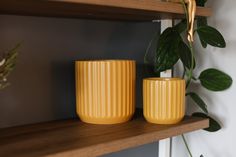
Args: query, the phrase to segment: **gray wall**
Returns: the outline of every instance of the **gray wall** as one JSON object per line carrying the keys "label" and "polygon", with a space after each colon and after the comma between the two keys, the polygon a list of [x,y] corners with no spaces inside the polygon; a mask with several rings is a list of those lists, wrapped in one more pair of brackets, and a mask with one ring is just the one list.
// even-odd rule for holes
{"label": "gray wall", "polygon": [[[145,50],[154,33],[159,30],[160,24],[127,22],[103,21],[72,19],[32,17],[16,16],[12,16],[0,15],[0,51],[4,52],[21,40],[22,44],[16,70],[12,74],[10,78],[11,86],[4,90],[0,91],[0,128],[53,120],[69,118],[76,116],[75,112],[74,65],[74,60],[87,59],[135,59],[138,63],[138,76],[141,76],[143,74],[142,63]],[[157,156],[157,144],[151,144],[139,148],[128,150],[108,156],[110,157],[125,156],[140,156],[152,157]],[[138,77],[137,106],[141,106],[141,95],[140,88],[142,78]]]}

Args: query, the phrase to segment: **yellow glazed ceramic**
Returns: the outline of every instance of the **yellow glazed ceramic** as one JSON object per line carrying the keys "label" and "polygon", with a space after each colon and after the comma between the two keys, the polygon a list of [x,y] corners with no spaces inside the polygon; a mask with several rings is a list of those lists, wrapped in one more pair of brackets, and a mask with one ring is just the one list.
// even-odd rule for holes
{"label": "yellow glazed ceramic", "polygon": [[143,110],[145,119],[149,122],[159,124],[174,124],[180,122],[184,116],[185,112],[185,80],[177,78],[148,78],[143,80]]}
{"label": "yellow glazed ceramic", "polygon": [[113,124],[125,122],[131,118],[134,113],[135,109],[135,82],[136,72],[135,61],[129,60],[103,60],[99,61],[77,61],[75,66],[76,70],[76,101],[77,113],[82,121],[89,123],[98,124]]}

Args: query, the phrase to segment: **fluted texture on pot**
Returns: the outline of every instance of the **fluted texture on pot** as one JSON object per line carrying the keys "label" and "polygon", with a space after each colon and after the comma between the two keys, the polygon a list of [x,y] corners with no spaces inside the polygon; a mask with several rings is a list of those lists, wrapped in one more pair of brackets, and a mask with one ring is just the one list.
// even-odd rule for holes
{"label": "fluted texture on pot", "polygon": [[76,93],[77,113],[82,121],[90,123],[101,124],[110,124],[121,123],[127,121],[131,118],[134,113],[135,107],[135,80],[136,74],[135,61],[123,60],[106,60],[102,61],[76,61]]}
{"label": "fluted texture on pot", "polygon": [[143,110],[146,120],[152,123],[163,124],[173,124],[178,122],[181,121],[184,116],[185,112],[185,81],[181,79],[175,78],[148,78],[143,80],[143,100],[144,110]]}

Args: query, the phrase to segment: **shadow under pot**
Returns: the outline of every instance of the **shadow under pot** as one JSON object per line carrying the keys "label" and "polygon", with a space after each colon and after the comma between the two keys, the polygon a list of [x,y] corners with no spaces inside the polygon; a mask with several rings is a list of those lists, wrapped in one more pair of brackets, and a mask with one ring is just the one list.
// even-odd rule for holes
{"label": "shadow under pot", "polygon": [[184,79],[176,78],[147,78],[143,80],[143,113],[146,120],[151,123],[160,124],[175,124],[181,121],[183,118],[185,114],[185,81]]}
{"label": "shadow under pot", "polygon": [[135,61],[131,60],[97,60],[95,61],[76,61],[75,70],[76,68],[76,110],[78,115],[83,122],[95,124],[111,124],[122,123],[127,121],[131,119],[134,113],[135,109],[135,89],[136,69],[136,65]]}

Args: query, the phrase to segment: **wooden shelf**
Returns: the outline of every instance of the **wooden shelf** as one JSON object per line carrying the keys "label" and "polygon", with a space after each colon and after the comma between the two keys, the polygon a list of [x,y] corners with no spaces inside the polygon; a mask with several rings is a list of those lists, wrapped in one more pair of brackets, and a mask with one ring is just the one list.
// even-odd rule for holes
{"label": "wooden shelf", "polygon": [[38,157],[42,156],[53,157],[68,157],[73,156],[86,157],[97,156],[114,152],[133,147],[149,143],[170,137],[208,127],[209,123],[208,119],[190,117],[186,117],[181,123],[174,125],[156,125],[148,123],[141,117],[136,117],[131,121],[123,124],[113,125],[94,125],[82,123],[78,120],[68,120],[51,122],[26,126],[3,129],[0,130],[0,156],[5,157],[9,156],[20,157]]}
{"label": "wooden shelf", "polygon": [[[29,15],[36,16],[68,17],[91,18],[119,20],[150,20],[176,18],[182,18],[184,13],[182,5],[178,3],[168,2],[164,2],[160,0],[2,0],[0,3],[0,13],[3,14]],[[197,16],[210,16],[212,13],[210,8],[197,7]]]}

